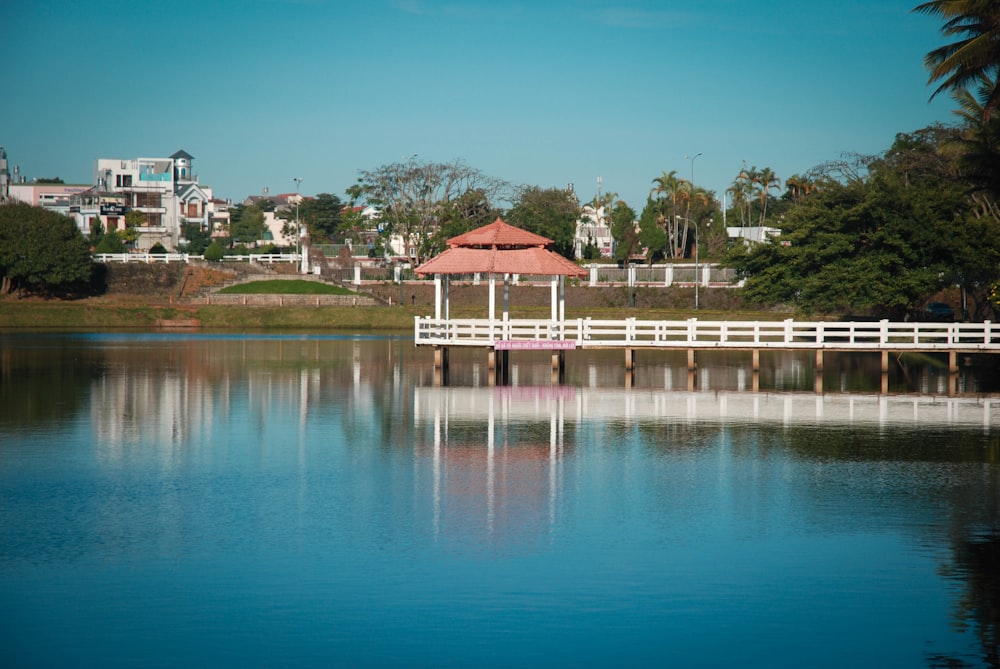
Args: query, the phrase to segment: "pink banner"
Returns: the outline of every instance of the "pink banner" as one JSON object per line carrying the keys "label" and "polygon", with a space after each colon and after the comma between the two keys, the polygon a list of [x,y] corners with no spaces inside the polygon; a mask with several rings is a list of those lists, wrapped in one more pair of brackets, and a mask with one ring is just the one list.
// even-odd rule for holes
{"label": "pink banner", "polygon": [[493,346],[495,350],[571,350],[576,348],[576,342],[571,340],[500,340],[494,342]]}

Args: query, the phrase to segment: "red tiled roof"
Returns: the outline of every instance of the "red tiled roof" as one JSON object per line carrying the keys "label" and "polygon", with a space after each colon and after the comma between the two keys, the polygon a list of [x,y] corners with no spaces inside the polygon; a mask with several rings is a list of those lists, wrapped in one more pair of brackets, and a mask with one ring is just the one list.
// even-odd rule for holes
{"label": "red tiled roof", "polygon": [[550,245],[554,242],[549,239],[510,225],[498,217],[494,222],[450,239],[448,241],[449,247],[466,247],[489,248],[494,246],[499,247],[545,247]]}
{"label": "red tiled roof", "polygon": [[493,223],[449,239],[448,244],[450,248],[417,268],[416,273],[423,276],[437,274],[470,274],[479,273],[541,275],[587,276],[588,272],[573,262],[546,248],[554,242],[546,238],[510,225],[498,218]]}
{"label": "red tiled roof", "polygon": [[588,276],[588,271],[567,259],[553,252],[537,247],[518,249],[485,249],[458,247],[453,247],[425,263],[416,269],[418,275],[487,273],[502,274]]}

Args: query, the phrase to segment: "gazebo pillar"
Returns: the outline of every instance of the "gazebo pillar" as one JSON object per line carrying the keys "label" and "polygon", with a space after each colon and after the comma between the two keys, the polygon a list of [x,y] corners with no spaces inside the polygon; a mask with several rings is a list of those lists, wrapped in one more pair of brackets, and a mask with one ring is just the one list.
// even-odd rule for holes
{"label": "gazebo pillar", "polygon": [[566,277],[563,275],[559,275],[559,317],[560,323],[565,324],[565,281]]}
{"label": "gazebo pillar", "polygon": [[[553,338],[562,341],[565,337],[564,323],[565,319],[565,278],[561,275],[553,275],[551,281],[551,313],[554,329]],[[565,365],[565,351],[560,349],[553,352],[551,361],[552,383],[557,384],[563,380]]]}
{"label": "gazebo pillar", "polygon": [[434,277],[435,299],[435,319],[439,321],[442,317],[442,274],[435,274]]}
{"label": "gazebo pillar", "polygon": [[444,275],[443,280],[444,308],[443,316],[445,320],[450,320],[450,275]]}
{"label": "gazebo pillar", "polygon": [[495,304],[496,278],[494,274],[490,272],[488,283],[488,312],[490,336],[491,340],[497,339],[494,333],[495,323]]}
{"label": "gazebo pillar", "polygon": [[502,317],[505,322],[509,319],[509,306],[510,284],[510,274],[504,274]]}
{"label": "gazebo pillar", "polygon": [[552,275],[550,284],[551,292],[551,297],[550,301],[551,309],[551,321],[558,321],[558,275]]}

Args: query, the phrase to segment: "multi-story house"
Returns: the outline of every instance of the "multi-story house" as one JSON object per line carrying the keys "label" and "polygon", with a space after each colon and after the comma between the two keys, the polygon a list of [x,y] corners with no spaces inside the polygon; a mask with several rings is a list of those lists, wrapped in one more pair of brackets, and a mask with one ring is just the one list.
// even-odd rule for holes
{"label": "multi-story house", "polygon": [[[137,248],[148,249],[158,242],[170,250],[177,249],[179,240],[183,237],[182,229],[185,224],[195,224],[207,231],[212,227],[212,188],[200,185],[192,167],[193,156],[182,150],[166,158],[151,158],[123,159],[100,158],[95,161],[93,195],[121,198],[125,210],[136,210],[144,215],[144,222],[136,228],[139,233]],[[107,230],[123,229],[124,218],[101,216]]]}

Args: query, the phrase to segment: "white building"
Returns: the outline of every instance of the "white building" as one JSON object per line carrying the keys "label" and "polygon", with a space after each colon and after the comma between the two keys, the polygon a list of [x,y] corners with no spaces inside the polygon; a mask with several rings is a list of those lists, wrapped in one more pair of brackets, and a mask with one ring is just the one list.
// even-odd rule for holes
{"label": "white building", "polygon": [[[213,214],[213,201],[211,188],[200,185],[192,167],[193,156],[182,150],[167,158],[147,158],[125,159],[99,158],[94,162],[94,194],[120,199],[125,210],[137,210],[144,214],[145,222],[137,228],[140,236],[136,246],[141,250],[148,249],[158,242],[169,250],[175,250],[182,235],[182,225],[196,224],[206,231],[212,230]],[[107,231],[124,228],[124,217],[104,221]]]}
{"label": "white building", "polygon": [[781,229],[767,226],[752,226],[738,227],[730,226],[726,228],[728,238],[734,240],[738,239],[743,241],[744,244],[757,244],[770,241],[781,235]]}
{"label": "white building", "polygon": [[605,214],[605,207],[601,206],[595,209],[592,205],[586,205],[582,207],[581,218],[577,221],[574,242],[574,249],[576,258],[583,258],[584,249],[588,243],[594,244],[599,250],[602,257],[612,257],[614,253],[614,241],[612,236],[608,218]]}

